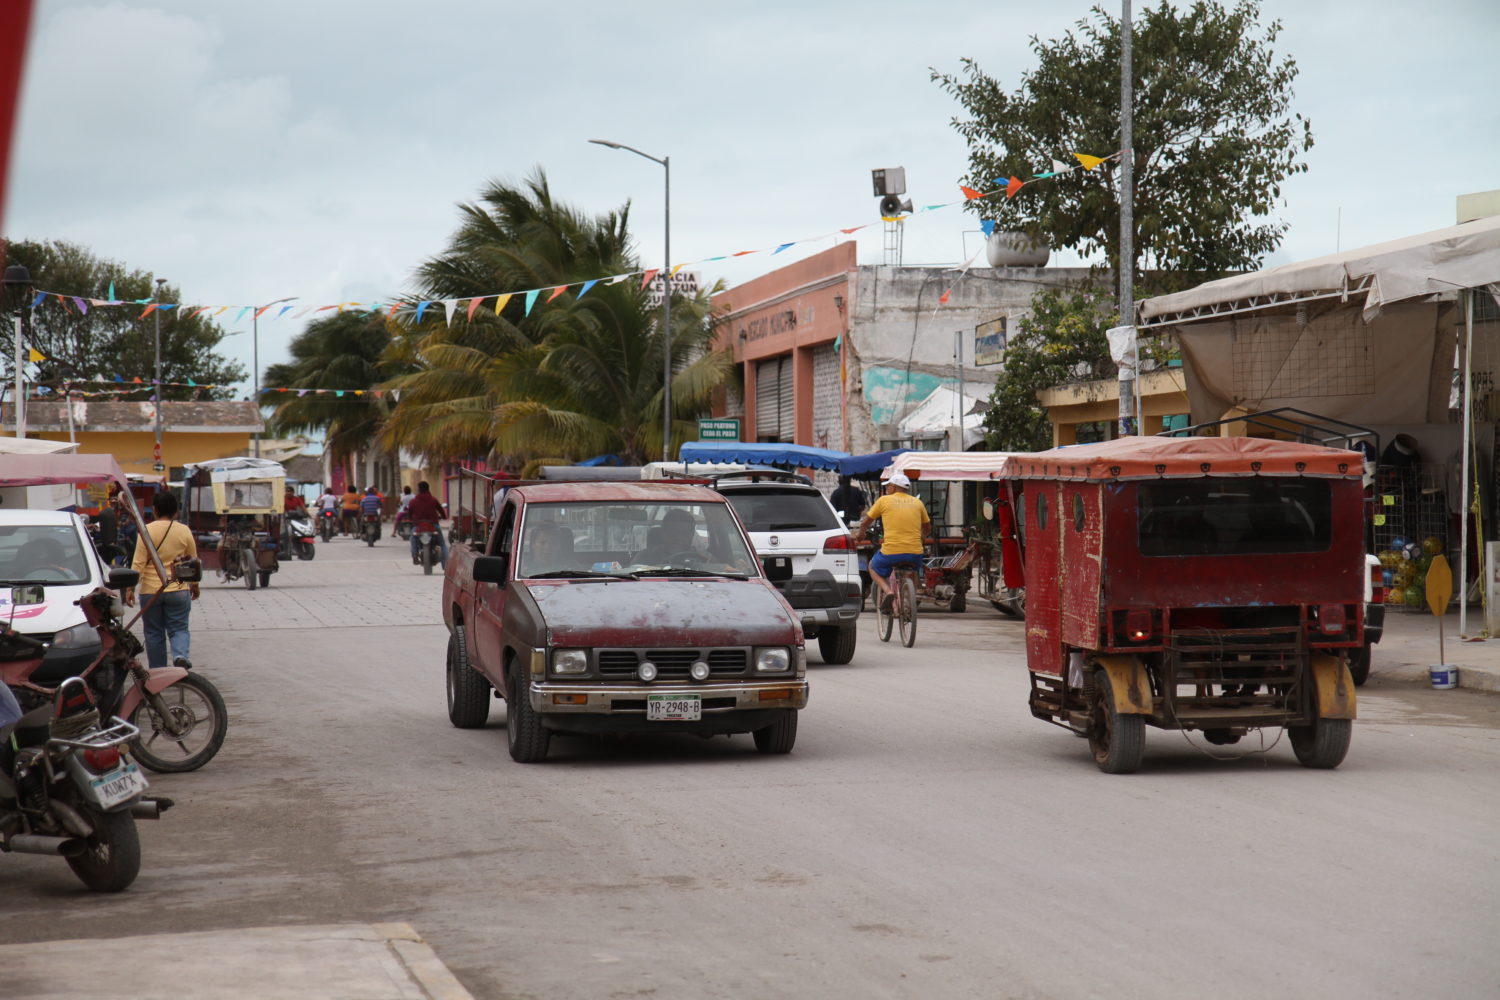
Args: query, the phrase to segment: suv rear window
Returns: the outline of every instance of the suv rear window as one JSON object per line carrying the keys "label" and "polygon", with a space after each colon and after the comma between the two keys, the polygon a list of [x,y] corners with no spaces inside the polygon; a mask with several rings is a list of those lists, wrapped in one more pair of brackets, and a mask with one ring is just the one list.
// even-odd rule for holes
{"label": "suv rear window", "polygon": [[790,490],[785,487],[759,487],[723,491],[748,531],[756,532],[804,530],[808,531],[837,530],[842,528],[826,500],[819,493],[802,490]]}

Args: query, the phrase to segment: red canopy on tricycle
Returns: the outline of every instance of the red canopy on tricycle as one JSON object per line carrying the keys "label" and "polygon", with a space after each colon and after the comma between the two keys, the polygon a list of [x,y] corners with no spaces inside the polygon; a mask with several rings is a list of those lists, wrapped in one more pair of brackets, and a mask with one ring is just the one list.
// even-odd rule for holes
{"label": "red canopy on tricycle", "polygon": [[1053,449],[1036,453],[1011,455],[994,477],[1000,479],[1035,479],[1092,481],[1219,476],[1304,476],[1326,478],[1362,478],[1364,457],[1362,453],[1297,442],[1247,437],[1179,437],[1143,436]]}

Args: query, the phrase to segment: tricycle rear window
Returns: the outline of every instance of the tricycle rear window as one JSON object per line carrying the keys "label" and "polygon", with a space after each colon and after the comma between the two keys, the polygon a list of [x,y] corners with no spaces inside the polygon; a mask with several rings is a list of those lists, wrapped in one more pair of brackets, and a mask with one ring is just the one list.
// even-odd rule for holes
{"label": "tricycle rear window", "polygon": [[1327,551],[1331,541],[1331,492],[1328,480],[1290,478],[1256,477],[1243,479],[1212,478],[1140,483],[1138,489],[1140,551],[1145,556],[1203,556],[1273,554]]}

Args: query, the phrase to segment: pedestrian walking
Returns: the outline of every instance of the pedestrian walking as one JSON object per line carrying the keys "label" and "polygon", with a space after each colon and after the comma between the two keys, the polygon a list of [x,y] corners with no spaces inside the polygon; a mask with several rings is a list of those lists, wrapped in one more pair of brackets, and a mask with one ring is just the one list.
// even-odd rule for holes
{"label": "pedestrian walking", "polygon": [[[199,583],[186,584],[173,580],[163,582],[150,559],[144,540],[137,538],[132,568],[140,573],[139,588],[143,609],[142,617],[148,666],[152,668],[166,667],[169,643],[174,665],[191,670],[189,622],[191,603],[199,597]],[[196,543],[192,531],[177,520],[179,505],[175,495],[166,489],[156,492],[152,503],[156,518],[145,527],[164,566],[170,567],[174,561],[185,557],[197,559]],[[136,595],[133,588],[125,590],[124,601],[129,606],[135,605]]]}

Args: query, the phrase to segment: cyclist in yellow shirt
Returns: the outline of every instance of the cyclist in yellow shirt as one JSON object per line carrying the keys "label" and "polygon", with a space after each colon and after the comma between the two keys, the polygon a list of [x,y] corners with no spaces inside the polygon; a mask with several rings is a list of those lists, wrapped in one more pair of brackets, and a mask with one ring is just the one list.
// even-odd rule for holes
{"label": "cyclist in yellow shirt", "polygon": [[924,545],[932,542],[931,521],[923,502],[911,494],[911,480],[903,473],[895,473],[886,480],[883,494],[866,512],[854,534],[856,540],[863,538],[869,526],[879,519],[882,523],[884,535],[880,551],[871,558],[869,566],[873,583],[882,592],[878,600],[883,602],[894,593],[889,578],[896,565],[922,566]]}

